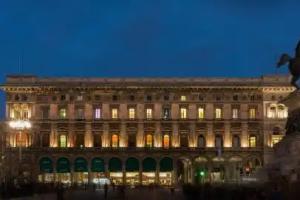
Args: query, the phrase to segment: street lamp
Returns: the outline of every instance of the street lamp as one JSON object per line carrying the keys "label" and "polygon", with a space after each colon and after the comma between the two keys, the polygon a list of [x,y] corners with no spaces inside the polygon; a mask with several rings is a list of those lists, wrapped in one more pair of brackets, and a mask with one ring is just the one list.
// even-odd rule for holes
{"label": "street lamp", "polygon": [[[8,123],[9,127],[13,129],[14,130],[19,131],[19,136],[21,139],[22,133],[22,131],[29,129],[32,127],[31,123],[27,120],[13,120],[9,122]],[[17,145],[19,146],[19,165],[20,163],[19,167],[21,166],[22,156],[22,144]]]}

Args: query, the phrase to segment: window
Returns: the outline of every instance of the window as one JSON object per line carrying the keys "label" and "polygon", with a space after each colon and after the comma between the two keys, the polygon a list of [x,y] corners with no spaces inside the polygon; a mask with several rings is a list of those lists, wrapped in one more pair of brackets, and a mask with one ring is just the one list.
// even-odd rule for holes
{"label": "window", "polygon": [[163,147],[165,148],[169,148],[170,144],[170,136],[167,134],[166,133],[163,137]]}
{"label": "window", "polygon": [[59,111],[59,118],[64,119],[67,117],[67,112],[66,108],[61,108]]}
{"label": "window", "polygon": [[132,133],[129,133],[128,136],[128,147],[136,147],[136,134]]}
{"label": "window", "polygon": [[287,118],[288,117],[288,113],[286,107],[283,105],[278,105],[278,118]]}
{"label": "window", "polygon": [[163,111],[163,119],[169,119],[170,117],[170,109],[168,108],[164,108]]}
{"label": "window", "polygon": [[251,119],[255,119],[256,117],[256,109],[254,108],[250,108],[249,111],[249,118]]}
{"label": "window", "polygon": [[182,119],[186,119],[187,117],[187,108],[180,108],[180,118]]}
{"label": "window", "polygon": [[147,108],[146,111],[146,119],[152,119],[152,108]]}
{"label": "window", "polygon": [[28,143],[28,134],[23,132],[20,132],[16,134],[16,146],[19,147],[26,147]]}
{"label": "window", "polygon": [[44,133],[42,136],[42,147],[49,147],[50,145],[50,134],[48,133]]}
{"label": "window", "polygon": [[84,119],[84,109],[82,108],[77,108],[76,111],[76,119]]}
{"label": "window", "polygon": [[118,119],[118,109],[116,108],[112,108],[111,112],[112,116],[112,119]]}
{"label": "window", "polygon": [[271,145],[272,147],[277,143],[283,138],[283,135],[279,133],[281,133],[281,129],[278,127],[274,127],[273,130],[273,132],[271,140]]}
{"label": "window", "polygon": [[67,136],[65,135],[60,135],[59,138],[59,147],[63,147],[63,148],[67,147]]}
{"label": "window", "polygon": [[78,95],[76,99],[78,101],[82,101],[83,100],[83,96],[82,95]]}
{"label": "window", "polygon": [[129,120],[130,119],[135,119],[135,108],[129,108],[128,113]]}
{"label": "window", "polygon": [[93,139],[94,145],[92,146],[97,147],[101,147],[102,145],[102,143],[101,134],[94,134],[94,141]]}
{"label": "window", "polygon": [[135,100],[135,96],[134,95],[130,95],[129,98],[130,101],[134,101]]}
{"label": "window", "polygon": [[257,144],[255,143],[257,142],[256,139],[257,139],[256,136],[251,135],[249,138],[249,147],[256,147]]}
{"label": "window", "polygon": [[42,114],[42,119],[48,119],[49,117],[49,108],[50,107],[46,106],[41,108]]}
{"label": "window", "polygon": [[147,134],[146,137],[146,147],[152,147],[153,145],[153,136],[151,134]]}
{"label": "window", "polygon": [[182,101],[186,101],[187,99],[188,98],[184,95],[181,95],[180,100]]}
{"label": "window", "polygon": [[215,118],[217,119],[221,119],[222,117],[222,109],[220,108],[216,108],[215,111]]}
{"label": "window", "polygon": [[76,137],[76,147],[84,147],[84,134],[77,134]]}
{"label": "window", "polygon": [[152,101],[152,96],[151,95],[147,95],[146,99],[148,100],[146,101]]}
{"label": "window", "polygon": [[240,147],[240,137],[238,135],[234,135],[232,141],[232,145],[235,149],[236,148]]}
{"label": "window", "polygon": [[169,100],[169,96],[167,95],[165,95],[164,98],[165,101],[168,101]]}
{"label": "window", "polygon": [[232,111],[232,118],[234,119],[238,119],[239,115],[239,109],[237,108],[233,108]]}
{"label": "window", "polygon": [[111,145],[113,147],[118,147],[119,145],[119,136],[117,134],[113,134],[112,136]]}
{"label": "window", "polygon": [[269,117],[267,118],[275,118],[276,116],[276,106],[275,105],[271,105],[268,110],[267,116]]}
{"label": "window", "polygon": [[117,101],[118,100],[118,96],[117,95],[113,95],[112,97],[113,101]]}
{"label": "window", "polygon": [[101,119],[101,109],[99,108],[95,108],[94,113],[94,115],[95,119]]}
{"label": "window", "polygon": [[221,135],[216,135],[215,138],[215,147],[218,148],[222,148],[223,146],[223,139]]}
{"label": "window", "polygon": [[101,99],[100,95],[95,95],[94,98],[97,102],[98,101]]}
{"label": "window", "polygon": [[237,101],[238,99],[238,95],[234,95],[233,98],[234,101]]}
{"label": "window", "polygon": [[204,108],[203,107],[199,107],[198,110],[198,118],[200,119],[204,119]]}
{"label": "window", "polygon": [[206,146],[205,141],[205,137],[203,135],[199,135],[198,138],[198,147],[200,148],[204,148]]}
{"label": "window", "polygon": [[62,101],[66,100],[66,96],[65,95],[61,95],[60,100]]}

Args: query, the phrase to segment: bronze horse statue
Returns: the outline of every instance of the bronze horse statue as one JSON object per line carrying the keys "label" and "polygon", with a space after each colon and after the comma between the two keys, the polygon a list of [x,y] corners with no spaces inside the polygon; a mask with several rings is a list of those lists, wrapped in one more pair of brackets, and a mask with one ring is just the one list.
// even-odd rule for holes
{"label": "bronze horse statue", "polygon": [[289,55],[285,53],[281,55],[280,59],[277,64],[277,66],[278,68],[286,64],[287,63],[289,63],[288,67],[289,67],[290,74],[292,75],[291,84],[297,88],[298,89],[300,88],[296,83],[297,81],[300,77],[300,41],[299,41],[295,50],[295,56],[294,58],[289,56]]}

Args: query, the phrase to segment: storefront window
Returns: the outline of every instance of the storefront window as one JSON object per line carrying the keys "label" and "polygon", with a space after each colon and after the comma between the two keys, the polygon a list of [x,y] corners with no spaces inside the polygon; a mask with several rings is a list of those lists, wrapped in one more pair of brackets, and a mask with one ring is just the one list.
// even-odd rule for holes
{"label": "storefront window", "polygon": [[112,144],[111,142],[112,146],[113,147],[118,147],[119,145],[119,136],[115,134],[113,134],[112,137]]}

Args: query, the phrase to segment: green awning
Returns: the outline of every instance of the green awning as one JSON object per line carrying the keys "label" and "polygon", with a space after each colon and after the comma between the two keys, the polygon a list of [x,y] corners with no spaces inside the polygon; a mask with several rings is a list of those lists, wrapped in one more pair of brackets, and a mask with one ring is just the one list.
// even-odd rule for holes
{"label": "green awning", "polygon": [[53,172],[53,168],[52,161],[51,159],[47,157],[42,157],[44,158],[41,158],[39,163],[40,165],[40,172],[45,173],[51,173]]}
{"label": "green awning", "polygon": [[130,172],[135,172],[139,171],[139,161],[135,158],[131,157],[127,159],[126,162],[126,173],[127,171]]}
{"label": "green awning", "polygon": [[109,161],[109,171],[112,172],[121,172],[122,170],[122,161],[118,158],[111,158]]}
{"label": "green awning", "polygon": [[173,169],[173,161],[172,159],[168,157],[164,157],[160,162],[160,172],[165,172],[172,171]]}
{"label": "green awning", "polygon": [[86,172],[88,171],[87,162],[84,158],[80,157],[78,158],[76,158],[74,162],[74,171],[77,172]]}
{"label": "green awning", "polygon": [[70,163],[68,159],[64,157],[62,157],[58,159],[57,162],[56,169],[57,173],[66,173],[70,172]]}
{"label": "green awning", "polygon": [[91,171],[94,172],[105,172],[104,160],[100,158],[93,158],[91,164]]}
{"label": "green awning", "polygon": [[155,159],[148,157],[149,158],[145,158],[142,163],[143,171],[144,172],[152,172],[156,171],[156,163]]}

